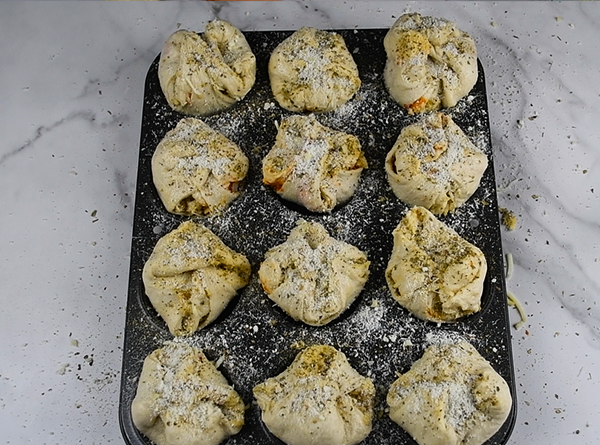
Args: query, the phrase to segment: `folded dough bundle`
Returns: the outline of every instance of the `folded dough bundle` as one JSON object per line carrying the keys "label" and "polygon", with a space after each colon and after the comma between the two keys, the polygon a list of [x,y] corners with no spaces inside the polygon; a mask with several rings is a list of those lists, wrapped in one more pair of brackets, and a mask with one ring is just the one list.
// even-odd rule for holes
{"label": "folded dough bundle", "polygon": [[225,110],[245,97],[254,85],[256,77],[256,58],[241,31],[227,21],[213,20],[207,24],[205,31],[202,35],[186,30],[179,30],[170,35],[161,52],[158,69],[159,83],[169,105],[175,110],[184,114],[198,116],[206,116]]}
{"label": "folded dough bundle", "polygon": [[249,168],[249,160],[238,145],[197,118],[185,118],[180,120],[176,127],[168,132],[157,146],[152,158],[152,175],[154,184],[165,207],[171,213],[182,215],[201,215],[214,213],[226,207],[241,194],[240,184],[245,178]]}
{"label": "folded dough bundle", "polygon": [[384,72],[385,85],[393,99],[413,113],[435,110],[445,107],[452,107],[473,88],[477,80],[478,74],[476,46],[472,38],[457,27],[455,23],[442,18],[423,16],[417,13],[409,13],[401,16],[393,25],[383,39],[387,57]]}
{"label": "folded dough bundle", "polygon": [[395,195],[404,202],[410,205],[423,206],[436,215],[444,215],[453,211],[467,201],[477,189],[488,165],[487,156],[478,147],[473,144],[451,117],[442,113],[435,112],[423,116],[415,123],[403,128],[394,145],[386,156],[385,167],[388,181]]}
{"label": "folded dough bundle", "polygon": [[361,84],[357,66],[348,49],[342,36],[334,32],[320,30],[309,27],[303,27],[296,31],[277,46],[269,59],[268,71],[273,95],[281,107],[294,112],[321,112],[332,111],[347,102],[359,89]]}
{"label": "folded dough bundle", "polygon": [[480,310],[484,282],[487,271],[487,263],[483,252],[436,218],[433,214],[423,207],[415,207],[407,212],[393,232],[394,246],[385,273],[387,283],[394,299],[418,318],[436,322],[452,322]]}
{"label": "folded dough bundle", "polygon": [[279,126],[275,142],[272,148],[263,160],[263,183],[271,187],[284,199],[302,205],[310,211],[322,213],[329,212],[338,205],[347,202],[355,192],[362,172],[368,166],[359,141],[355,136],[329,128],[319,123],[313,114],[307,116],[297,115],[286,117]]}
{"label": "folded dough bundle", "polygon": [[367,437],[372,428],[375,389],[372,380],[362,376],[351,366],[343,353],[328,345],[314,345],[301,351],[290,366],[278,376],[270,378],[254,387],[254,395],[262,412],[262,420],[271,432],[288,445],[352,445],[357,444]]}
{"label": "folded dough bundle", "polygon": [[210,324],[217,318],[240,289],[248,284],[252,270],[246,257],[228,247],[212,231],[200,224],[190,221],[185,221],[177,228],[159,239],[152,253],[144,266],[142,274],[145,291],[151,303],[158,313],[165,321],[171,333],[177,336],[189,335]]}
{"label": "folded dough bundle", "polygon": [[365,253],[354,246],[331,237],[320,223],[299,220],[285,242],[268,250],[258,272],[261,283],[269,298],[277,304],[291,317],[313,326],[322,326],[335,319],[348,308],[360,293],[369,276],[369,263]]}
{"label": "folded dough bundle", "polygon": [[387,397],[390,418],[408,432],[419,445],[481,445],[501,428],[509,415],[512,405],[512,398],[507,383],[479,353],[474,347],[465,341],[432,344],[426,350],[422,357],[414,363],[409,371],[403,374],[391,385]]}
{"label": "folded dough bundle", "polygon": [[131,407],[132,420],[137,428],[157,445],[217,445],[230,436],[238,433],[244,424],[245,407],[242,399],[225,378],[200,350],[182,342],[171,342],[149,354],[144,361],[135,397]]}

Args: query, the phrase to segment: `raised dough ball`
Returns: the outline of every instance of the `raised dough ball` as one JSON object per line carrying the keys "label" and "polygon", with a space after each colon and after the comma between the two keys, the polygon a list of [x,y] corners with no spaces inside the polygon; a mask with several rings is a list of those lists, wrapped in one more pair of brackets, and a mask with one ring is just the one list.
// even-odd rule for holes
{"label": "raised dough ball", "polygon": [[341,35],[334,32],[324,31],[309,27],[303,27],[295,32],[276,47],[270,58],[268,68],[272,91],[279,105],[288,110],[298,112],[321,112],[332,111],[348,101],[359,90],[361,83],[357,67]]}
{"label": "raised dough ball", "polygon": [[172,342],[154,351],[145,359],[138,384],[136,395],[132,403],[131,412],[134,425],[157,445],[217,445],[230,436],[238,433],[243,426],[245,406],[239,395],[216,368],[200,350],[183,343]]}
{"label": "raised dough ball", "polygon": [[385,84],[393,99],[413,113],[435,110],[445,107],[452,107],[473,88],[478,78],[477,55],[474,41],[468,34],[460,30],[453,22],[440,18],[425,16],[415,13],[409,13],[401,16],[393,25],[383,39],[387,57],[384,73]]}
{"label": "raised dough ball", "polygon": [[176,127],[168,132],[158,145],[152,157],[152,168],[153,182],[164,205],[169,212],[182,215],[199,215],[210,214],[223,209],[240,194],[240,184],[246,176],[249,166],[248,159],[238,146],[223,135],[197,118],[183,118]]}
{"label": "raised dough ball", "polygon": [[488,164],[487,156],[477,147],[470,140],[448,115],[440,113],[435,113],[421,117],[419,121],[404,128],[386,158],[385,167],[389,184],[397,197],[407,204],[422,206],[437,215],[443,215],[453,211],[467,201],[477,189]]}
{"label": "raised dough ball", "polygon": [[343,353],[328,345],[315,345],[307,348],[298,354],[292,364],[282,373],[254,387],[254,395],[262,412],[262,419],[270,432],[289,445],[350,445],[357,444],[370,434],[372,426],[375,389],[372,381],[362,376],[351,367]]}
{"label": "raised dough ball", "polygon": [[401,375],[391,386],[387,396],[390,418],[408,432],[419,445],[481,445],[501,428],[508,417],[512,406],[512,398],[507,383],[478,352],[473,346],[463,340],[457,343],[434,344],[428,347],[421,359],[415,362],[407,373]]}
{"label": "raised dough ball", "polygon": [[263,160],[263,182],[274,189],[284,199],[301,205],[314,212],[329,212],[336,206],[349,200],[357,187],[362,170],[367,167],[367,162],[361,149],[360,142],[355,136],[328,128],[320,124],[313,115],[305,116],[296,115],[287,118],[280,124],[274,146]]}
{"label": "raised dough ball", "polygon": [[249,282],[251,267],[246,257],[228,247],[211,231],[202,225],[191,221],[185,221],[177,228],[159,239],[152,253],[143,268],[142,275],[145,291],[156,311],[166,322],[171,333],[176,336],[189,335],[210,324],[218,317],[238,291]]}
{"label": "raised dough ball", "polygon": [[285,242],[268,250],[258,272],[263,287],[269,298],[276,303],[291,317],[313,326],[322,326],[336,318],[350,306],[360,293],[369,276],[369,262],[365,254],[354,246],[331,237],[322,225],[300,220],[290,234]]}
{"label": "raised dough ball", "polygon": [[256,71],[256,59],[243,34],[235,27],[226,21],[215,20],[208,23],[204,33],[200,35],[189,30],[180,30],[173,33],[168,39],[163,47],[159,61],[158,74],[160,85],[168,103],[175,111],[194,116],[206,116],[225,110],[246,96],[255,83]]}
{"label": "raised dough ball", "polygon": [[480,310],[482,293],[487,269],[487,262],[481,250],[461,237],[460,235],[437,219],[433,214],[423,207],[415,207],[407,212],[393,232],[393,249],[385,273],[387,283],[394,299],[418,318],[436,322],[452,322]]}

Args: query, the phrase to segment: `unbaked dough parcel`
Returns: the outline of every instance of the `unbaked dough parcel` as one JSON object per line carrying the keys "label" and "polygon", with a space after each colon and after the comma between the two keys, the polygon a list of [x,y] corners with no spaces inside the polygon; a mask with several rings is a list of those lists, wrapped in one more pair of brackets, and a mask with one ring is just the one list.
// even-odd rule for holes
{"label": "unbaked dough parcel", "polygon": [[277,46],[269,59],[268,70],[273,95],[281,107],[294,112],[321,112],[332,111],[350,100],[359,89],[361,84],[357,66],[348,49],[342,36],[334,32],[320,30],[309,27],[302,27]]}
{"label": "unbaked dough parcel", "polygon": [[169,131],[159,143],[152,157],[152,170],[153,182],[164,205],[169,212],[181,215],[199,215],[210,214],[223,209],[241,193],[241,183],[245,179],[249,166],[248,158],[235,143],[197,118],[183,118],[175,128]]}
{"label": "unbaked dough parcel", "polygon": [[313,326],[322,326],[335,319],[350,306],[360,293],[369,276],[369,263],[365,253],[354,246],[331,237],[323,226],[319,223],[300,220],[290,234],[285,242],[268,250],[258,272],[262,286],[270,299],[276,303],[291,317]]}
{"label": "unbaked dough parcel", "polygon": [[135,397],[131,406],[132,419],[136,427],[157,445],[217,445],[230,436],[238,433],[244,424],[244,415],[245,407],[242,399],[225,378],[200,350],[181,342],[171,342],[151,353],[144,361]]}
{"label": "unbaked dough parcel", "polygon": [[282,373],[254,387],[254,395],[262,412],[262,420],[271,433],[289,445],[348,445],[357,444],[370,434],[372,426],[375,389],[371,379],[361,376],[349,363],[343,353],[328,345],[316,345],[307,348],[299,353],[291,365]]}
{"label": "unbaked dough parcel", "polygon": [[168,103],[175,111],[194,116],[207,116],[224,110],[243,99],[254,85],[256,76],[256,61],[255,56],[241,31],[228,22],[220,20],[214,20],[208,23],[202,35],[188,30],[177,30],[167,39],[160,56],[158,70],[159,83]]}
{"label": "unbaked dough parcel", "polygon": [[512,404],[512,398],[507,383],[479,353],[473,346],[463,340],[457,343],[434,344],[428,347],[421,359],[415,362],[409,371],[401,375],[391,386],[387,396],[390,418],[408,432],[419,445],[481,445],[501,428],[509,415]]}
{"label": "unbaked dough parcel", "polygon": [[336,206],[349,200],[355,191],[362,171],[368,166],[359,141],[355,136],[329,128],[319,123],[313,114],[307,116],[299,115],[290,116],[284,119],[279,126],[275,142],[272,148],[263,160],[263,182],[275,190],[282,198],[301,205],[313,212],[325,213],[333,210]]}
{"label": "unbaked dough parcel", "polygon": [[423,16],[417,13],[409,13],[401,16],[393,25],[384,38],[384,45],[387,57],[384,72],[385,85],[393,99],[413,113],[435,110],[454,106],[458,101],[469,93],[477,81],[478,74],[476,46],[472,38],[450,21],[442,18]]}
{"label": "unbaked dough parcel", "polygon": [[393,249],[385,273],[387,283],[394,299],[418,318],[436,322],[451,322],[479,311],[481,307],[481,299],[487,268],[487,263],[483,252],[436,218],[433,214],[423,207],[415,207],[407,212],[393,232]]}
{"label": "unbaked dough parcel", "polygon": [[467,201],[477,189],[488,164],[487,156],[478,147],[473,144],[451,117],[438,112],[422,116],[416,123],[403,128],[394,145],[387,155],[385,165],[388,181],[395,195],[404,202],[410,205],[423,206],[436,215],[444,215],[453,211]]}
{"label": "unbaked dough parcel", "polygon": [[201,224],[186,220],[174,230],[160,238],[143,268],[142,275],[145,291],[151,303],[158,313],[165,321],[171,333],[176,336],[189,335],[210,324],[217,318],[240,289],[248,284],[251,271],[250,263],[245,256],[236,252],[224,244],[218,236]]}

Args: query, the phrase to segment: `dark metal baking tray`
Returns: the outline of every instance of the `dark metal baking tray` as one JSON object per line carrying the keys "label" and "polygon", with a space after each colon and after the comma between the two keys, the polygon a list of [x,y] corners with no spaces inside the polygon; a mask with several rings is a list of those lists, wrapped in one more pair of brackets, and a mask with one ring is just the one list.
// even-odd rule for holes
{"label": "dark metal baking tray", "polygon": [[[480,312],[456,323],[442,324],[421,321],[410,315],[392,299],[385,282],[384,273],[392,248],[392,232],[408,207],[393,195],[384,173],[384,159],[402,129],[416,119],[393,101],[384,88],[382,75],[385,59],[383,44],[385,29],[337,30],[342,35],[359,68],[362,85],[355,97],[337,111],[316,115],[322,124],[357,135],[369,164],[352,199],[329,214],[312,214],[282,200],[262,185],[261,161],[274,143],[277,122],[290,113],[278,106],[271,93],[267,70],[268,59],[276,45],[290,35],[292,31],[246,32],[246,37],[257,58],[257,77],[255,86],[243,100],[231,109],[203,120],[238,144],[250,159],[250,168],[242,194],[221,215],[196,218],[216,233],[228,246],[246,255],[252,266],[252,279],[215,323],[188,338],[188,342],[203,349],[209,360],[223,360],[219,369],[234,386],[248,406],[243,430],[224,443],[251,445],[282,444],[262,425],[259,409],[252,397],[252,386],[284,371],[303,345],[327,343],[343,351],[358,372],[373,379],[376,387],[376,414],[371,434],[364,440],[364,444],[393,445],[415,444],[414,440],[387,417],[385,397],[398,372],[406,372],[430,342],[458,334],[472,343],[508,383],[513,395],[513,407],[508,420],[486,445],[505,445],[512,430],[516,415],[516,396],[504,275],[503,258],[484,73],[480,62],[478,81],[471,93],[454,107],[445,111],[488,156],[489,164],[479,188],[469,201],[452,214],[440,219],[482,250],[489,264]],[[134,445],[151,444],[133,425],[130,411],[144,357],[173,338],[145,295],[141,276],[142,268],[158,239],[179,225],[186,218],[170,214],[164,208],[152,183],[151,157],[160,139],[184,116],[171,110],[162,94],[157,77],[158,55],[149,68],[145,85],[124,342],[119,417],[125,442]],[[294,321],[268,300],[261,288],[256,273],[267,249],[283,242],[299,218],[321,222],[334,237],[351,243],[366,252],[371,263],[369,281],[355,303],[336,320],[323,327],[312,327]]]}

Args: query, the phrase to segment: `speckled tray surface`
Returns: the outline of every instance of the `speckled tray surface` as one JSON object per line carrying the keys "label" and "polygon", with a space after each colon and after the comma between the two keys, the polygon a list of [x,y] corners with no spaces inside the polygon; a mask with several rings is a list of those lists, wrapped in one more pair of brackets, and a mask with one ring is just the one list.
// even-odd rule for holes
{"label": "speckled tray surface", "polygon": [[[196,218],[214,232],[229,246],[249,258],[253,274],[249,285],[241,291],[215,323],[185,340],[202,349],[211,361],[223,360],[219,369],[239,393],[248,407],[242,431],[228,440],[226,444],[262,445],[282,443],[268,432],[260,420],[260,411],[252,396],[252,387],[286,369],[303,345],[327,343],[344,352],[352,366],[361,374],[372,378],[376,387],[376,414],[372,431],[362,444],[383,445],[415,444],[414,440],[387,416],[385,397],[398,372],[406,372],[431,343],[456,335],[468,340],[492,365],[508,383],[513,395],[513,409],[506,423],[486,444],[493,445],[505,444],[512,430],[516,415],[516,397],[504,276],[504,269],[484,75],[480,64],[478,82],[471,93],[454,107],[445,111],[488,156],[489,165],[474,196],[454,213],[440,219],[482,250],[489,264],[480,312],[454,324],[437,324],[416,319],[393,300],[387,288],[384,273],[392,248],[392,232],[408,207],[393,195],[386,179],[384,161],[401,130],[416,119],[393,101],[384,88],[382,74],[385,61],[383,38],[387,29],[337,31],[343,36],[359,68],[362,86],[354,98],[337,111],[316,115],[322,124],[357,135],[370,167],[362,173],[358,190],[350,201],[328,214],[312,214],[283,200],[262,185],[261,162],[275,140],[277,122],[290,113],[278,106],[271,93],[267,71],[268,59],[274,47],[292,32],[249,32],[245,35],[257,58],[257,81],[245,99],[231,109],[203,120],[239,145],[250,160],[250,168],[242,194],[222,214]],[[134,445],[152,443],[133,426],[130,412],[144,358],[151,352],[173,338],[145,295],[142,280],[142,269],[158,239],[178,226],[185,218],[167,213],[152,183],[151,159],[158,142],[184,116],[171,110],[162,94],[157,77],[158,55],[149,69],[145,86],[125,332],[119,417],[125,442]],[[371,263],[369,281],[353,305],[337,319],[324,327],[312,327],[293,320],[267,298],[260,285],[257,272],[266,250],[283,242],[299,218],[321,222],[333,237],[351,243],[366,252]]]}

